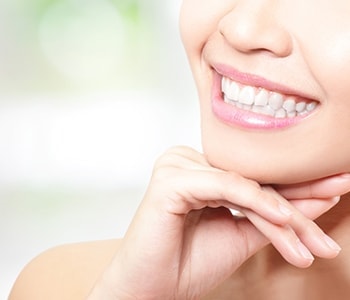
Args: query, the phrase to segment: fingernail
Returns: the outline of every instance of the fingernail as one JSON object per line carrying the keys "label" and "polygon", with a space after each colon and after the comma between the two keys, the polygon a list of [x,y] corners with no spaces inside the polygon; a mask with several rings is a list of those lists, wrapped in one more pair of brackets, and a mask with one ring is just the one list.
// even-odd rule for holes
{"label": "fingernail", "polygon": [[289,209],[289,208],[282,204],[279,204],[279,208],[280,212],[284,215],[289,216],[293,214],[292,210]]}
{"label": "fingernail", "polygon": [[340,196],[336,196],[332,198],[332,202],[337,203],[339,202],[341,197]]}
{"label": "fingernail", "polygon": [[314,260],[314,258],[310,251],[306,248],[300,240],[297,240],[297,245],[299,252],[301,255],[302,256],[306,259],[310,260]]}
{"label": "fingernail", "polygon": [[341,247],[331,238],[327,235],[326,236],[325,234],[324,239],[326,243],[331,249],[336,251],[339,252],[341,251]]}

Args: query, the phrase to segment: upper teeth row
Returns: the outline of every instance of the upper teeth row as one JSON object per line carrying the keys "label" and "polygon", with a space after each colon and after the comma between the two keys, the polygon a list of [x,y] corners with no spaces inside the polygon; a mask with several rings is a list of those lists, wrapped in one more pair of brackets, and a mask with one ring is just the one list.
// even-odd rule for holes
{"label": "upper teeth row", "polygon": [[262,88],[257,88],[252,86],[242,85],[223,76],[222,81],[222,91],[224,94],[224,101],[234,105],[242,109],[253,111],[253,112],[271,116],[278,118],[293,117],[311,112],[317,107],[317,101],[297,101],[297,97],[293,96],[287,96],[276,92],[272,92]]}

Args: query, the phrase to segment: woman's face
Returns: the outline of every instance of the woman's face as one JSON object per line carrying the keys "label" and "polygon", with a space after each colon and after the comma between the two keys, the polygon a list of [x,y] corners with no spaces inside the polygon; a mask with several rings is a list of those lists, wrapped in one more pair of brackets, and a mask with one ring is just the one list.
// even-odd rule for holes
{"label": "woman's face", "polygon": [[294,183],[350,171],[350,2],[346,0],[279,0],[184,0],[180,19],[181,33],[198,89],[201,111],[203,149],[210,163],[221,169],[234,170],[247,177],[263,183]]}

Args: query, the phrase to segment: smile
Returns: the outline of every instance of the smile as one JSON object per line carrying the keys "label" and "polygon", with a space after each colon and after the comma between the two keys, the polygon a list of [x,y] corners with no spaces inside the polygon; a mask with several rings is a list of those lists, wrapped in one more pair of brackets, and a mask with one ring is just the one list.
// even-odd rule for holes
{"label": "smile", "polygon": [[266,89],[242,84],[234,81],[226,77],[222,77],[221,82],[221,89],[224,102],[225,102],[238,108],[244,110],[254,113],[280,119],[287,118],[292,118],[305,116],[315,110],[317,106],[317,102],[316,101],[301,99],[295,96],[282,94],[277,92],[273,92]]}

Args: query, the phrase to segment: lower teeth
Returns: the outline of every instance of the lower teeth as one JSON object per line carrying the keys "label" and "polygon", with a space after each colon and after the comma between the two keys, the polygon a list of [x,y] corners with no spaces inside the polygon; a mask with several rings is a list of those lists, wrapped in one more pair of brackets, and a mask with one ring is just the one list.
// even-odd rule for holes
{"label": "lower teeth", "polygon": [[241,103],[237,101],[234,101],[224,96],[224,102],[233,105],[238,108],[241,109],[259,114],[261,114],[277,118],[290,118],[303,115],[313,110],[314,109],[316,104],[312,102],[305,106],[304,110],[298,109],[301,111],[292,110],[294,111],[287,111],[283,108],[278,109],[277,111],[272,108],[268,105],[264,106],[252,105],[246,105]]}

